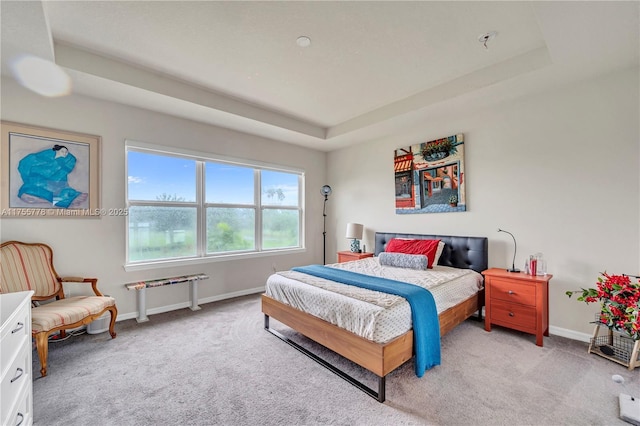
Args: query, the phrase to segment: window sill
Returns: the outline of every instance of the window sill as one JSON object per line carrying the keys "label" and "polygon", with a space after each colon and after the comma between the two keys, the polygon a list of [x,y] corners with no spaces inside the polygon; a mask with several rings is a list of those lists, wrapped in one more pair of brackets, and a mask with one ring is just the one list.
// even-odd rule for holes
{"label": "window sill", "polygon": [[271,250],[271,251],[244,253],[236,253],[225,255],[219,255],[203,257],[183,259],[176,259],[145,262],[126,264],[122,267],[128,272],[164,268],[169,268],[194,265],[221,262],[226,261],[241,260],[253,258],[288,255],[307,252],[305,248],[294,248],[293,249]]}

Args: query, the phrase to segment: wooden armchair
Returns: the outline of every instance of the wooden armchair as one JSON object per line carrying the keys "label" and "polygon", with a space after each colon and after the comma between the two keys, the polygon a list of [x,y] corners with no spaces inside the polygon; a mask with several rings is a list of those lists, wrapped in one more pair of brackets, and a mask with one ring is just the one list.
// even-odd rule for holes
{"label": "wooden armchair", "polygon": [[[40,243],[27,243],[16,241],[8,241],[0,245],[0,293],[5,293],[29,290],[33,290],[32,303],[32,331],[41,365],[41,376],[47,376],[48,339],[51,334],[58,332],[65,338],[65,330],[76,328],[89,323],[103,315],[106,311],[110,311],[111,319],[109,329],[112,338],[116,338],[115,327],[117,312],[114,298],[102,295],[97,287],[97,279],[76,277],[62,278],[56,272],[53,265],[53,251],[48,245]],[[91,284],[95,296],[78,296],[65,298],[62,282],[74,282]]]}

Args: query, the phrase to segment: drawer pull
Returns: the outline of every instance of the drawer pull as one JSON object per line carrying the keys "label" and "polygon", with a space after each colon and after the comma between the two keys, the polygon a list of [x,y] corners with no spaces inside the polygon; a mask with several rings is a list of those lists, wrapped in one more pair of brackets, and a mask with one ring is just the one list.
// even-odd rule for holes
{"label": "drawer pull", "polygon": [[13,334],[19,331],[24,328],[24,323],[20,322],[17,322],[18,327],[11,331],[11,334]]}
{"label": "drawer pull", "polygon": [[515,292],[511,290],[510,291],[509,289],[508,294],[511,295],[515,294]]}
{"label": "drawer pull", "polygon": [[21,368],[17,368],[16,373],[16,374],[10,381],[10,383],[12,383],[19,379],[24,373],[24,370]]}
{"label": "drawer pull", "polygon": [[514,317],[514,313],[513,312],[509,312],[509,316],[512,317]]}
{"label": "drawer pull", "polygon": [[16,426],[20,426],[23,423],[24,419],[24,415],[22,413],[18,412],[16,418],[20,420],[18,421],[20,422],[16,423]]}

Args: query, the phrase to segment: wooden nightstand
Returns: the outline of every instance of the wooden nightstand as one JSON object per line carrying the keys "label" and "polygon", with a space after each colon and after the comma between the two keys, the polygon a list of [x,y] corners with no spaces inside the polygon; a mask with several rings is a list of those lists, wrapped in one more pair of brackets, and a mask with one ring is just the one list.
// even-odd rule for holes
{"label": "wooden nightstand", "polygon": [[375,256],[374,255],[374,253],[363,252],[361,253],[356,253],[349,251],[339,251],[338,253],[337,251],[338,259],[338,263],[352,261]]}
{"label": "wooden nightstand", "polygon": [[512,273],[502,269],[492,268],[481,272],[485,277],[485,331],[491,331],[491,324],[502,326],[536,335],[536,345],[543,346],[543,336],[549,336],[548,284],[553,275],[535,276],[519,273]]}

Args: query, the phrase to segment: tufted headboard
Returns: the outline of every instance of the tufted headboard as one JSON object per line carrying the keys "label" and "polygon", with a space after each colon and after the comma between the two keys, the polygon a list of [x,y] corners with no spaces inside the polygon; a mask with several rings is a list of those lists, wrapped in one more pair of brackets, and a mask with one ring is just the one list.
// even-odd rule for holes
{"label": "tufted headboard", "polygon": [[451,236],[439,235],[408,234],[398,233],[387,233],[375,232],[375,256],[384,251],[387,243],[393,238],[416,239],[439,239],[445,243],[444,249],[438,263],[440,265],[468,269],[472,269],[478,272],[482,272],[488,268],[488,238],[484,237]]}

